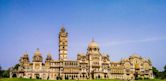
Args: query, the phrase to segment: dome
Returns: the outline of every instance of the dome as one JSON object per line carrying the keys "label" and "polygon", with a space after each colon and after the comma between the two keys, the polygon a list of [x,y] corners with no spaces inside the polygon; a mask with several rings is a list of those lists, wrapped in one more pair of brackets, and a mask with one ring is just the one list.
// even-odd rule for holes
{"label": "dome", "polygon": [[28,54],[24,54],[23,57],[25,59],[29,59]]}
{"label": "dome", "polygon": [[34,54],[33,58],[33,62],[42,62],[43,59],[39,50],[39,48],[37,48],[36,52]]}
{"label": "dome", "polygon": [[46,55],[49,57],[51,57],[51,54],[49,53]]}
{"label": "dome", "polygon": [[40,56],[41,54],[39,50],[39,48],[37,48],[35,54],[34,52],[35,56]]}
{"label": "dome", "polygon": [[99,48],[99,45],[97,43],[97,41],[96,43],[93,39],[88,45],[88,48]]}
{"label": "dome", "polygon": [[50,53],[49,52],[46,58],[46,60],[52,60],[52,57]]}
{"label": "dome", "polygon": [[24,59],[28,58],[28,53],[26,52],[24,53],[22,58],[26,58]]}

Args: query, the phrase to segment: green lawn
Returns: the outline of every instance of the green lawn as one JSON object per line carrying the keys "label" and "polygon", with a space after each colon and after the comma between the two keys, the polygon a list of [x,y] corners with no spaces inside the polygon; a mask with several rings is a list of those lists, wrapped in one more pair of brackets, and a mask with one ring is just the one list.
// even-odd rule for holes
{"label": "green lawn", "polygon": [[149,80],[135,80],[138,81],[166,81],[166,80],[156,79],[153,79]]}
{"label": "green lawn", "polygon": [[[4,78],[0,79],[0,81],[57,81],[55,80],[43,80],[31,79],[17,78]],[[81,81],[123,81],[121,80],[78,80]],[[166,81],[166,80],[153,79],[151,80],[135,80],[138,81]],[[79,81],[77,80],[56,80],[59,81]]]}
{"label": "green lawn", "polygon": [[[77,80],[42,80],[36,79],[32,79],[18,78],[3,78],[1,79],[0,80],[1,81],[79,81]],[[122,81],[120,80],[78,80],[81,81]]]}

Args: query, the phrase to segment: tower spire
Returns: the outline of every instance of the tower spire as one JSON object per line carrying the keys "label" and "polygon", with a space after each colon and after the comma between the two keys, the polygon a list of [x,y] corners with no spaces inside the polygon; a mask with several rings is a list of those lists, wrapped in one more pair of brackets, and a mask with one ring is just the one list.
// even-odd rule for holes
{"label": "tower spire", "polygon": [[68,40],[67,37],[68,39],[68,34],[65,30],[64,26],[63,25],[59,33],[59,60],[67,60],[67,50],[68,44]]}
{"label": "tower spire", "polygon": [[37,48],[36,51],[39,51],[39,48]]}
{"label": "tower spire", "polygon": [[63,24],[62,24],[61,28],[61,32],[65,32],[65,28]]}

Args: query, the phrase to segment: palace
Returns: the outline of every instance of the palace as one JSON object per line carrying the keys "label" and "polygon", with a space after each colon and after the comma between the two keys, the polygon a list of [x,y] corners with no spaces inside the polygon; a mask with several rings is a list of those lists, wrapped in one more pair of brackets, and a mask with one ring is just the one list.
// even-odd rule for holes
{"label": "palace", "polygon": [[69,80],[74,79],[78,80],[95,79],[120,79],[127,80],[139,78],[148,79],[153,79],[152,64],[150,60],[142,57],[136,54],[134,54],[128,57],[129,58],[122,59],[118,62],[114,62],[110,60],[109,55],[100,53],[100,48],[97,42],[93,40],[88,44],[87,51],[85,54],[79,53],[77,56],[77,60],[70,60],[67,58],[68,54],[68,34],[66,31],[64,27],[62,27],[59,33],[59,59],[57,60],[52,59],[51,53],[50,55],[49,53],[44,61],[42,55],[38,47],[34,54],[32,62],[30,62],[29,58],[28,53],[25,53],[20,59],[18,68],[11,68],[10,71],[10,77],[16,77],[20,78],[20,77],[25,78],[42,79],[57,80],[61,79],[64,80]]}

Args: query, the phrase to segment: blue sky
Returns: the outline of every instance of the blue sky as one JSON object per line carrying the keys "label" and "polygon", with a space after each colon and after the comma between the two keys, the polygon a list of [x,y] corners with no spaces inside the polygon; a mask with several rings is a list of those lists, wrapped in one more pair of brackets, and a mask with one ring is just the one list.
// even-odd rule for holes
{"label": "blue sky", "polygon": [[166,0],[0,0],[0,61],[0,65],[5,69],[16,64],[25,51],[27,51],[31,60],[36,48],[40,48],[43,57],[46,57],[47,53],[51,53],[54,59],[58,59],[58,33],[63,23],[69,34],[69,49],[68,58],[75,61],[77,53],[86,53],[86,51],[88,44],[91,40],[93,38],[100,44],[101,53],[109,54],[112,61],[118,61],[122,58],[128,57],[134,53],[141,55],[142,57],[146,57],[151,59],[154,66],[161,70],[166,63],[164,59],[166,59]]}

